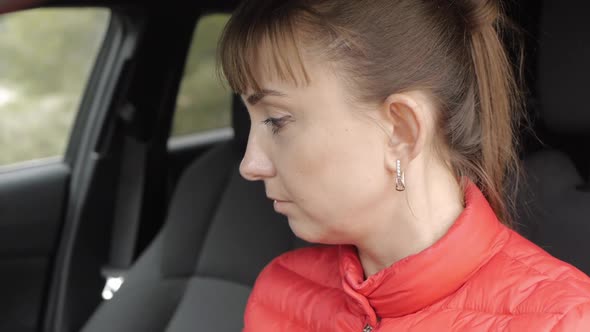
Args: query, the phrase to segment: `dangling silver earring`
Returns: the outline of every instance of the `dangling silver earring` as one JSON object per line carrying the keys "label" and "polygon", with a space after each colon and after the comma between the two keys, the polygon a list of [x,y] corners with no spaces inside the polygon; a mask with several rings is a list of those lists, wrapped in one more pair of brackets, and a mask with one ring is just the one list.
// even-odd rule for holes
{"label": "dangling silver earring", "polygon": [[396,190],[399,191],[404,191],[405,189],[405,183],[404,174],[401,170],[401,162],[402,161],[398,160],[396,162],[396,169],[397,173],[396,180]]}

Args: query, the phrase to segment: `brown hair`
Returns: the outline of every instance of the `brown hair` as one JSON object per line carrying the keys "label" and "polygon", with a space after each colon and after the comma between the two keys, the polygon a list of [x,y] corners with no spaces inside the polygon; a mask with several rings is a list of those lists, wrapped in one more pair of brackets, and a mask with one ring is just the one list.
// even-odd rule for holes
{"label": "brown hair", "polygon": [[[507,187],[507,177],[518,177],[520,168],[516,150],[515,129],[520,118],[521,98],[511,63],[502,42],[503,30],[506,20],[499,0],[291,0],[244,1],[229,21],[221,40],[219,50],[220,68],[234,91],[244,93],[249,89],[260,91],[257,65],[264,65],[272,69],[279,78],[299,84],[309,82],[302,60],[302,46],[338,67],[338,71],[352,87],[357,99],[364,102],[384,102],[391,93],[420,89],[429,92],[439,104],[440,114],[437,114],[440,138],[436,148],[448,160],[451,169],[458,178],[469,177],[482,191],[501,221],[510,226],[512,222],[511,211],[514,192]],[[262,43],[272,46],[264,48],[271,63],[258,63]],[[515,189],[517,181],[511,181]]]}

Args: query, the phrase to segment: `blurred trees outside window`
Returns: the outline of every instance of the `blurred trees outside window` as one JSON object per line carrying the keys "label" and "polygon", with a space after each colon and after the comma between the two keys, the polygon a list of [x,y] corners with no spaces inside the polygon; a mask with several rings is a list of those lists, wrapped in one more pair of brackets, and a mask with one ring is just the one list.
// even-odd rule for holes
{"label": "blurred trees outside window", "polygon": [[217,45],[224,27],[229,19],[230,14],[211,14],[201,18],[197,24],[179,92],[173,125],[172,136],[182,136],[219,128],[231,127],[231,93],[224,81],[220,81],[216,73],[216,61]]}
{"label": "blurred trees outside window", "polygon": [[51,9],[39,9],[7,14],[0,16],[0,166],[5,165],[63,155],[67,145],[70,131],[93,66],[100,49],[110,18],[109,9],[85,8],[53,8]]}
{"label": "blurred trees outside window", "polygon": [[[74,120],[110,20],[110,10],[101,8],[44,8],[0,15],[0,166],[41,159],[63,156]],[[214,129],[231,127],[231,92],[216,74],[216,59],[217,45],[224,27],[229,19],[230,14],[211,14],[201,18],[196,26],[177,100],[172,136],[183,136]]]}

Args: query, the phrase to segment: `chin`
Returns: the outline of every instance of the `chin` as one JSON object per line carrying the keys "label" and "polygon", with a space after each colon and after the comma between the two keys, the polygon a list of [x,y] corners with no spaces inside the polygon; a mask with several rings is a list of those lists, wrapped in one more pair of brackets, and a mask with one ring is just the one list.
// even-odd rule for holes
{"label": "chin", "polygon": [[319,229],[314,224],[307,221],[300,220],[290,217],[289,216],[288,223],[290,228],[296,237],[300,239],[309,243],[324,244],[334,244],[327,235]]}
{"label": "chin", "polygon": [[288,223],[291,230],[296,237],[307,242],[313,243],[317,243],[317,242],[309,231],[300,221],[294,218],[290,217],[288,217]]}

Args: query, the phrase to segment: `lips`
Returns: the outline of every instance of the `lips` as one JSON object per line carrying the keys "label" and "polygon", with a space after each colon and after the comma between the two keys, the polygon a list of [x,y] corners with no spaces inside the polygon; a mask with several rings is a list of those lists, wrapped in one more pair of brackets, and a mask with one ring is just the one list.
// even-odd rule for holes
{"label": "lips", "polygon": [[289,201],[278,199],[274,199],[276,198],[269,197],[269,199],[273,201],[282,203],[287,202]]}
{"label": "lips", "polygon": [[285,209],[287,208],[289,201],[284,200],[276,198],[275,197],[275,196],[268,195],[267,197],[271,200],[273,201],[273,207],[276,212],[287,215],[286,214],[286,210]]}

